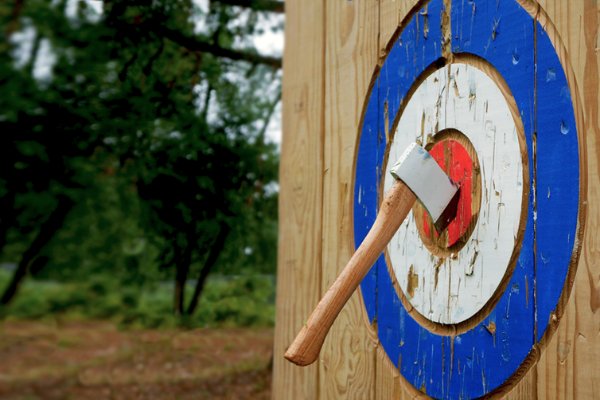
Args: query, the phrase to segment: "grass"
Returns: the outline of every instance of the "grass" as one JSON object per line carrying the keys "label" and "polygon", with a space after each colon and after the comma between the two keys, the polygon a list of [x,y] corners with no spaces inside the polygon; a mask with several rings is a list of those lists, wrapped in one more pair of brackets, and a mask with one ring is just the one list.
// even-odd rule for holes
{"label": "grass", "polygon": [[[122,286],[103,276],[90,277],[87,282],[75,283],[65,283],[38,281],[27,278],[13,302],[2,310],[0,317],[7,321],[30,320],[53,321],[74,321],[107,320],[115,322],[122,328],[135,329],[219,327],[223,328],[242,327],[273,327],[275,312],[274,298],[275,286],[271,277],[255,276],[224,277],[214,276],[209,278],[194,315],[176,317],[173,313],[173,284],[158,284],[151,288],[139,288]],[[6,287],[10,278],[10,273],[0,269],[0,287]],[[194,288],[190,284],[186,289],[186,300],[190,299]]]}

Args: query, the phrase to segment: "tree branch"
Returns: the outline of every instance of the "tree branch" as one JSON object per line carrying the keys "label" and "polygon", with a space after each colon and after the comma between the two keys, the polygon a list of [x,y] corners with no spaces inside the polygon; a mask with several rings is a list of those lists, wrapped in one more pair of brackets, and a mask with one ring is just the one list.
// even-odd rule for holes
{"label": "tree branch", "polygon": [[264,124],[262,128],[257,137],[257,142],[264,146],[264,141],[267,128],[270,121],[277,105],[281,99],[282,91],[281,87],[279,87],[277,95],[272,103],[268,106],[268,110],[267,115],[264,120]]}
{"label": "tree branch", "polygon": [[241,60],[256,64],[266,64],[278,69],[282,67],[282,62],[281,58],[265,56],[239,51],[224,48],[217,45],[201,41],[196,38],[187,36],[177,30],[173,30],[161,24],[150,29],[156,34],[165,37],[174,42],[186,48],[191,51],[198,51],[210,53],[218,57],[228,58],[232,60]]}
{"label": "tree branch", "polygon": [[239,6],[245,8],[249,8],[256,11],[263,11],[279,13],[284,13],[285,11],[284,2],[282,2],[271,0],[215,0],[222,4],[234,6]]}

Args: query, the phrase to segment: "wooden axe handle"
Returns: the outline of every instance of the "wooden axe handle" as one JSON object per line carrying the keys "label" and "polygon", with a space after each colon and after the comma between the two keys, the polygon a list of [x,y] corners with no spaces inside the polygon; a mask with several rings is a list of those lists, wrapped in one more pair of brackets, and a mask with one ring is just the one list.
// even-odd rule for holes
{"label": "wooden axe handle", "polygon": [[338,314],[373,265],[379,257],[402,223],[416,200],[416,196],[402,181],[397,180],[386,194],[373,226],[364,240],[333,284],[321,300],[285,354],[285,358],[298,365],[305,366],[313,363],[317,358],[326,336]]}

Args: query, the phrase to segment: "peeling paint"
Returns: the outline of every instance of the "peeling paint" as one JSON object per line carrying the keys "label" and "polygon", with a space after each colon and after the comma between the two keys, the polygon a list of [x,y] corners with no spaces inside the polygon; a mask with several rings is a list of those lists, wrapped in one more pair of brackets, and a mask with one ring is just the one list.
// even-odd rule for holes
{"label": "peeling paint", "polygon": [[407,278],[408,284],[407,289],[407,293],[411,298],[414,297],[414,291],[419,285],[419,280],[418,282],[419,276],[415,274],[414,275],[413,267],[411,264],[409,271],[408,277]]}
{"label": "peeling paint", "polygon": [[424,19],[423,36],[426,40],[429,32],[428,19],[427,6],[426,4],[422,12],[419,14],[422,15]]}

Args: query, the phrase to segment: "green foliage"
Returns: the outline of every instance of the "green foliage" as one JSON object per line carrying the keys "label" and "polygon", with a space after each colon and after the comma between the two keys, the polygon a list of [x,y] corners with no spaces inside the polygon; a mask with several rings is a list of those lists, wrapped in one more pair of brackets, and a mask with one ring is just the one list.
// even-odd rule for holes
{"label": "green foliage", "polygon": [[94,191],[93,195],[73,208],[64,225],[47,248],[40,253],[53,261],[38,271],[31,269],[31,273],[38,279],[54,279],[74,281],[85,280],[90,276],[111,272],[111,276],[125,285],[140,285],[165,278],[164,273],[160,273],[154,260],[158,254],[158,250],[149,244],[145,232],[138,226],[141,215],[141,205],[135,189],[121,176],[102,173],[95,178]]}
{"label": "green foliage", "polygon": [[[65,283],[31,280],[24,283],[21,295],[3,311],[2,318],[21,320],[38,319],[57,319],[87,320],[108,319],[119,323],[121,327],[132,329],[136,328],[201,327],[269,327],[274,325],[274,285],[270,276],[249,276],[225,277],[218,275],[211,277],[196,313],[192,316],[175,317],[172,312],[173,289],[171,284],[156,284],[154,288],[141,291],[130,286],[123,286],[119,282],[104,275],[94,277],[85,283]],[[4,270],[0,270],[0,284],[5,284],[10,275]],[[191,292],[193,287],[186,288]]]}
{"label": "green foliage", "polygon": [[[67,12],[68,1],[27,0],[0,4],[0,31],[6,40],[0,41],[0,132],[0,209],[11,211],[0,214],[0,261],[17,263],[37,280],[24,285],[22,296],[10,309],[9,315],[29,317],[60,313],[78,313],[99,319],[118,315],[126,322],[157,325],[174,323],[172,295],[138,291],[174,277],[176,269],[179,282],[198,278],[212,251],[219,252],[214,270],[225,274],[275,273],[277,228],[277,193],[272,188],[277,178],[278,157],[275,145],[265,139],[264,130],[279,96],[279,72],[258,55],[246,37],[256,32],[260,12],[212,2],[209,10],[202,10],[190,0],[104,1],[102,14],[95,13],[84,1],[77,2],[75,13]],[[261,310],[233,295],[209,301],[213,288],[226,292],[234,288],[211,281],[196,314],[188,324],[218,323],[231,320],[241,324],[267,323]],[[75,204],[62,220],[47,226],[43,225],[65,197]],[[32,49],[22,47],[16,37],[33,31]],[[50,230],[52,240],[37,247],[33,246],[43,229]],[[50,63],[46,76],[36,76],[36,65],[45,60]],[[228,235],[221,251],[214,241],[226,226]],[[42,279],[72,283],[58,288],[50,284],[44,286]],[[204,29],[196,30],[197,22],[203,22]],[[184,293],[191,295],[193,289],[186,286]]]}

